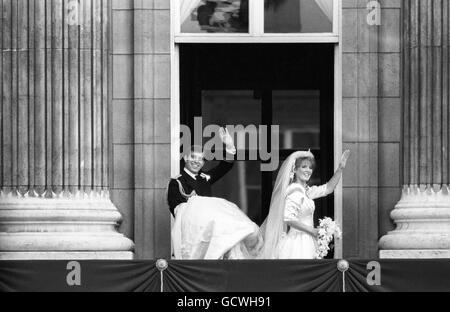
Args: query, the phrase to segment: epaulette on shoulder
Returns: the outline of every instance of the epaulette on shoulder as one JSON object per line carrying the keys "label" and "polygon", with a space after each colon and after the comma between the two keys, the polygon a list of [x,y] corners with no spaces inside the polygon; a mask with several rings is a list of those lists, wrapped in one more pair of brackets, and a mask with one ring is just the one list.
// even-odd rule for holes
{"label": "epaulette on shoulder", "polygon": [[179,178],[183,176],[180,174],[172,178],[175,180],[179,179]]}

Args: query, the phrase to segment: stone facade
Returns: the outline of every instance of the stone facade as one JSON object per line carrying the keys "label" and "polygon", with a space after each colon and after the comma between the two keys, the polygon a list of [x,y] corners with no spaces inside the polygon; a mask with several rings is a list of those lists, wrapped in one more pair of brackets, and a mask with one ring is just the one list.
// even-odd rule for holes
{"label": "stone facade", "polygon": [[170,18],[169,1],[163,0],[158,1],[154,0],[140,1],[116,0],[112,2],[111,23],[112,32],[111,41],[111,61],[112,137],[112,198],[125,219],[120,230],[135,241],[137,258],[147,258],[170,257],[170,216],[166,206],[165,191],[170,175]]}
{"label": "stone facade", "polygon": [[370,1],[344,1],[342,13],[342,34],[343,56],[342,66],[343,76],[342,80],[343,88],[342,92],[343,148],[352,150],[352,155],[343,177],[344,192],[343,197],[343,257],[377,258],[379,237],[393,227],[388,215],[400,196],[401,185],[400,176],[401,161],[400,157],[401,125],[400,55],[401,49],[400,31],[401,27],[401,1],[387,0],[381,2],[381,25],[368,25],[367,20],[367,5]]}
{"label": "stone facade", "polygon": [[[401,92],[400,88],[401,32],[401,0],[389,0],[381,1],[382,26],[368,26],[366,19],[368,13],[366,0],[343,0],[342,4],[343,88],[343,147],[352,149],[353,154],[343,179],[344,183],[343,205],[344,229],[343,257],[378,257],[378,239],[394,226],[388,216],[401,195],[401,160],[400,153],[401,131]],[[170,173],[167,162],[169,149],[164,156],[150,161],[148,153],[143,153],[143,158],[135,154],[134,158],[148,168],[161,168],[160,175],[156,175],[156,186],[151,193],[156,192],[160,197],[152,197],[146,189],[134,192],[135,196],[150,196],[151,205],[148,200],[133,202],[132,190],[112,190],[117,193],[128,194],[122,197],[117,196],[117,204],[123,213],[128,214],[138,211],[145,212],[146,219],[135,216],[134,220],[147,220],[141,224],[144,231],[134,228],[134,233],[142,238],[134,238],[139,251],[142,247],[144,257],[168,254],[166,242],[154,238],[169,239],[169,220],[160,208],[165,206],[162,188]],[[114,62],[113,72],[120,73],[118,87],[128,82],[130,91],[133,85],[129,83],[133,70],[130,58],[132,54],[132,25],[136,25],[136,17],[132,14],[133,6],[126,1],[116,1],[117,6],[113,5],[113,29],[117,29],[116,42],[113,46],[114,57],[124,62]],[[169,52],[169,8],[163,4],[169,1],[143,1],[144,12],[155,10],[160,14],[158,29],[150,23],[150,17],[138,25],[138,29],[146,28],[145,33],[149,35],[147,52],[158,46],[166,46],[165,52]],[[155,118],[155,125],[147,124],[143,127],[135,121],[134,130],[140,135],[143,129],[150,141],[162,138],[158,133],[151,134],[164,126],[170,115],[168,102],[165,111],[145,118]],[[158,73],[157,79],[166,85],[156,85],[157,81],[149,81],[148,75],[134,74],[135,83],[139,77],[145,81],[146,86],[152,85],[156,88],[169,88],[170,82],[169,70]],[[127,146],[127,163],[115,164],[114,170],[121,172],[129,181],[133,166],[131,146]],[[116,117],[113,122],[121,125],[114,134],[114,138],[123,133],[133,133],[133,125],[125,117]],[[129,103],[121,102],[113,97],[114,109],[116,116],[133,116]],[[155,212],[160,212],[158,225],[153,227]],[[124,231],[130,234],[131,223]],[[167,135],[164,143],[170,143],[170,139]],[[160,133],[169,133],[165,127]],[[121,48],[114,51],[120,42]],[[150,174],[152,169],[147,169],[146,174]],[[128,138],[124,143],[132,142]],[[161,41],[154,44],[152,40]],[[164,17],[161,11],[166,11]],[[139,11],[143,8],[135,7]]]}

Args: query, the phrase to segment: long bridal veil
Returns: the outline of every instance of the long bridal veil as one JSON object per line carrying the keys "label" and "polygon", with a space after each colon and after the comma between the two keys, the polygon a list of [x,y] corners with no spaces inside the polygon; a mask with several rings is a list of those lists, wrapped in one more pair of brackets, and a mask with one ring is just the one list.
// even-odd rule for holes
{"label": "long bridal veil", "polygon": [[284,161],[278,173],[272,194],[269,213],[266,219],[261,226],[260,229],[261,234],[264,240],[264,244],[258,258],[263,259],[278,259],[278,248],[281,237],[286,232],[287,227],[284,221],[284,209],[286,197],[286,191],[290,183],[291,178],[290,176],[295,164],[296,159],[302,156],[305,153],[300,151],[292,154]]}

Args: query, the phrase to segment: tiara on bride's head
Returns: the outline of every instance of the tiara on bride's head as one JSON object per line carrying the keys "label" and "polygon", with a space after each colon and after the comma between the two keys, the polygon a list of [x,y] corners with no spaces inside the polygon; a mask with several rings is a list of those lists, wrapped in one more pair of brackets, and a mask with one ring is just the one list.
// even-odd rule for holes
{"label": "tiara on bride's head", "polygon": [[315,158],[310,149],[307,151],[299,151],[297,155],[297,159],[300,158],[313,158],[313,159]]}

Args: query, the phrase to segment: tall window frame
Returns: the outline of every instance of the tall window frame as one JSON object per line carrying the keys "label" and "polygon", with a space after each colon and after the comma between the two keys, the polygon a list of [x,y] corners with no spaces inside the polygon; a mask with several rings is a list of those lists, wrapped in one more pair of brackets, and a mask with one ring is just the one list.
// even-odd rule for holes
{"label": "tall window frame", "polygon": [[227,43],[231,42],[242,43],[281,43],[285,42],[298,43],[339,43],[339,13],[342,0],[333,0],[333,11],[332,32],[318,33],[267,33],[264,31],[265,19],[264,0],[249,0],[249,33],[185,33],[181,32],[181,0],[171,0],[171,10],[173,13],[173,21],[172,25],[173,29],[175,43],[202,43],[206,42],[213,43]]}
{"label": "tall window frame", "polygon": [[[171,150],[171,176],[177,176],[180,172],[179,152],[180,148],[180,55],[179,50],[180,44],[187,43],[311,43],[335,43],[334,89],[334,163],[334,168],[338,167],[343,147],[342,118],[342,31],[342,0],[334,0],[333,11],[333,24],[331,33],[264,33],[264,0],[249,0],[249,33],[182,33],[180,19],[180,0],[170,0],[170,51],[171,63],[170,70],[171,76],[170,83],[171,87],[170,96]],[[343,228],[343,185],[341,181],[336,188],[334,194],[334,220]],[[334,258],[339,259],[343,257],[343,240],[339,239],[335,244]]]}

